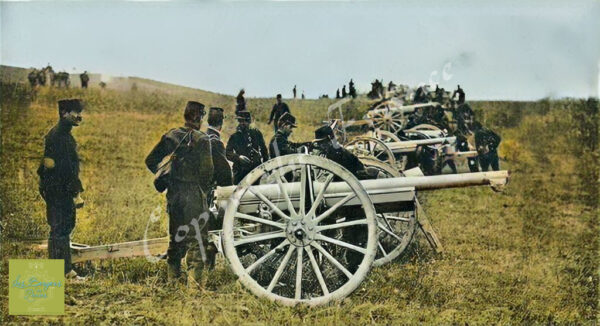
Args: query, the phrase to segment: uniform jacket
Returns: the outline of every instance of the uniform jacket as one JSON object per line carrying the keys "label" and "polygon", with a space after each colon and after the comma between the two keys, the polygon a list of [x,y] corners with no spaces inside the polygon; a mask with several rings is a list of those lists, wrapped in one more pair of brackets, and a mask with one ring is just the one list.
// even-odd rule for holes
{"label": "uniform jacket", "polygon": [[77,146],[76,142],[71,133],[72,127],[68,121],[60,120],[59,123],[50,130],[45,137],[44,159],[41,162],[37,172],[40,177],[40,189],[42,192],[51,191],[75,197],[78,193],[84,191],[79,176],[79,158],[76,150]]}
{"label": "uniform jacket", "polygon": [[[249,171],[269,159],[268,153],[262,133],[258,129],[252,128],[242,131],[239,128],[235,133],[231,135],[226,147],[226,157],[228,160],[233,162],[233,171]],[[247,157],[252,161],[250,165],[246,165],[240,162],[240,156],[242,155]]]}
{"label": "uniform jacket", "polygon": [[500,136],[488,128],[483,127],[475,133],[475,142],[477,149],[480,154],[486,154],[484,153],[495,151],[499,145],[501,140]]}
{"label": "uniform jacket", "polygon": [[214,177],[215,183],[219,186],[228,186],[233,184],[231,167],[226,157],[225,147],[220,137],[220,133],[218,130],[208,127],[207,131],[207,135],[209,136],[211,146],[213,163],[214,169]]}
{"label": "uniform jacket", "polygon": [[151,172],[156,173],[164,158],[170,155],[176,148],[181,141],[181,144],[175,153],[171,169],[171,182],[187,182],[199,184],[206,193],[213,186],[213,163],[209,138],[205,133],[185,126],[183,127],[172,129],[164,135],[147,157],[145,161],[146,165]]}
{"label": "uniform jacket", "polygon": [[274,136],[271,140],[269,146],[269,153],[271,158],[274,158],[280,156],[298,153],[299,148],[303,146],[309,146],[311,143],[302,143],[290,142],[288,139],[289,135],[287,135],[280,131],[277,131]]}
{"label": "uniform jacket", "polygon": [[289,112],[290,112],[288,105],[286,103],[282,102],[281,104],[277,104],[277,102],[273,107],[271,113],[270,112],[269,122],[273,121],[276,126],[279,119],[284,113]]}

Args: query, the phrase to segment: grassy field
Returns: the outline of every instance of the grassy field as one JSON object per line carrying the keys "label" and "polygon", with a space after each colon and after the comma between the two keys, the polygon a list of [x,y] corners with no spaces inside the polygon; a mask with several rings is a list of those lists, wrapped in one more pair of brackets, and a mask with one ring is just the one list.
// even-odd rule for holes
{"label": "grassy field", "polygon": [[[166,262],[151,263],[142,258],[95,262],[82,267],[91,277],[87,283],[68,283],[66,315],[62,317],[28,317],[8,315],[6,270],[9,258],[45,257],[45,253],[33,251],[18,241],[48,237],[43,201],[38,194],[36,169],[43,149],[43,135],[57,120],[56,100],[65,97],[82,97],[87,103],[83,124],[72,132],[78,141],[86,206],[79,211],[73,241],[91,245],[166,236],[165,198],[153,190],[151,174],[144,168],[143,159],[165,131],[181,124],[183,106],[189,98],[224,107],[229,118],[225,126],[225,140],[234,130],[233,97],[190,89],[165,91],[142,89],[137,91],[40,89],[35,96],[28,87],[16,84],[2,84],[0,193],[1,207],[2,246],[0,323],[135,324],[313,324],[437,324],[598,323],[599,278],[598,271],[598,100],[576,100],[525,102],[478,102],[473,105],[480,119],[504,137],[501,147],[502,167],[512,170],[511,182],[504,193],[494,193],[488,187],[446,190],[421,194],[425,208],[446,249],[443,255],[434,255],[420,238],[399,262],[373,270],[358,290],[342,302],[319,308],[284,307],[256,298],[241,287],[224,262],[206,276],[203,289],[197,290],[166,286]],[[294,139],[312,139],[312,131],[326,116],[326,108],[333,100],[289,100],[288,104],[301,122]],[[271,138],[272,128],[265,123],[274,99],[250,99],[249,106],[267,140]],[[358,100],[348,114],[357,116],[367,103]],[[163,217],[156,224],[149,221],[153,210]]]}

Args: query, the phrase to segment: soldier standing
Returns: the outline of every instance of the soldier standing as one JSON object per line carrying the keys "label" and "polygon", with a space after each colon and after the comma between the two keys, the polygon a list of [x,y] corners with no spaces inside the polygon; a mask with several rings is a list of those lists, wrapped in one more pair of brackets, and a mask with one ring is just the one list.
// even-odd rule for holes
{"label": "soldier standing", "polygon": [[169,216],[169,231],[170,239],[167,253],[168,275],[170,282],[181,278],[181,260],[185,256],[189,272],[187,276],[199,282],[207,258],[206,251],[208,243],[207,223],[209,219],[207,200],[207,195],[213,185],[213,164],[209,137],[199,130],[205,113],[203,104],[189,100],[184,111],[185,125],[168,131],[150,153],[145,160],[146,165],[151,172],[156,174],[160,169],[159,165],[168,156],[171,168],[168,178],[167,199],[167,209]]}
{"label": "soldier standing", "polygon": [[271,112],[270,115],[268,123],[269,124],[273,123],[275,133],[277,131],[278,127],[278,121],[281,116],[285,113],[290,111],[288,106],[286,103],[282,102],[282,98],[281,94],[277,94],[276,99],[276,103],[273,107]]}
{"label": "soldier standing", "polygon": [[[456,138],[456,150],[459,152],[464,152],[469,151],[471,150],[466,135],[465,137],[465,133],[460,129],[457,129],[454,134]],[[470,171],[471,172],[479,172],[479,170],[477,162],[477,158],[473,157],[468,157],[467,160]]]}
{"label": "soldier standing", "polygon": [[465,97],[466,97],[465,93],[461,87],[459,86],[461,85],[457,85],[457,91],[456,89],[452,95],[453,100],[454,99],[456,94],[458,94],[458,103],[459,105],[465,103]]}
{"label": "soldier standing", "polygon": [[217,186],[228,186],[233,184],[231,168],[225,154],[225,147],[221,139],[221,134],[220,134],[224,118],[224,109],[217,107],[211,107],[209,113],[207,121],[209,125],[207,129],[207,134],[210,140],[214,171],[214,180]]}
{"label": "soldier standing", "polygon": [[294,85],[293,92],[293,98],[296,99],[297,95],[297,90],[296,85]]}
{"label": "soldier standing", "polygon": [[82,88],[87,89],[88,87],[89,77],[86,70],[82,74],[80,74],[81,86]]}
{"label": "soldier standing", "polygon": [[482,171],[488,171],[490,164],[494,171],[499,171],[499,160],[497,150],[501,140],[500,136],[488,128],[482,127],[479,122],[474,122],[473,127],[475,134],[475,143],[478,154],[479,161]]}
{"label": "soldier standing", "polygon": [[339,87],[336,91],[336,99],[339,99],[340,97],[340,92]]}
{"label": "soldier standing", "polygon": [[256,167],[269,159],[268,153],[262,133],[258,129],[250,128],[251,118],[250,112],[246,111],[242,111],[237,114],[238,124],[236,132],[231,135],[226,147],[226,156],[228,160],[233,162],[233,170],[234,184],[238,184],[246,175]]}
{"label": "soldier standing", "polygon": [[345,98],[347,95],[346,88],[345,84],[342,88],[342,98]]}
{"label": "soldier standing", "polygon": [[349,94],[352,98],[356,98],[356,91],[353,80],[351,79],[349,83]]}
{"label": "soldier standing", "polygon": [[79,196],[83,189],[79,176],[79,158],[76,150],[77,144],[71,133],[72,128],[79,125],[82,120],[81,114],[83,105],[80,99],[67,99],[58,101],[59,121],[45,136],[45,143],[44,156],[37,172],[40,178],[39,191],[46,204],[47,221],[50,226],[50,235],[48,241],[49,259],[64,259],[64,272],[69,277],[74,277],[78,274],[72,269],[70,245],[70,235],[75,226],[76,220],[76,208],[83,207],[83,202]]}
{"label": "soldier standing", "polygon": [[286,113],[280,117],[279,122],[279,128],[270,142],[269,149],[270,157],[273,158],[286,155],[298,153],[300,148],[303,146],[310,146],[310,142],[299,143],[291,142],[288,139],[292,132],[297,126],[295,117],[288,113]]}
{"label": "soldier standing", "polygon": [[236,98],[236,108],[235,110],[236,114],[240,111],[245,111],[246,109],[246,101],[244,97],[245,94],[245,90],[242,88],[239,92]]}

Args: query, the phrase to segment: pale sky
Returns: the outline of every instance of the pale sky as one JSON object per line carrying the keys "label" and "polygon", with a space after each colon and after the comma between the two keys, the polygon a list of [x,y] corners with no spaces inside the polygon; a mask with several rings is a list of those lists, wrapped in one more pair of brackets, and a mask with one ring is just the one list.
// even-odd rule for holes
{"label": "pale sky", "polygon": [[360,91],[366,91],[375,78],[413,85],[438,81],[442,87],[453,88],[460,83],[470,99],[538,99],[544,97],[586,97],[600,95],[600,1],[447,1],[443,4],[425,1],[325,1],[258,1],[82,2],[0,2],[1,64],[25,67],[41,67],[50,62],[55,69],[73,72],[88,71],[120,76],[136,76],[234,95],[243,86],[249,97],[282,94],[288,98],[295,83],[310,99],[326,93],[333,97],[335,90],[353,77]]}

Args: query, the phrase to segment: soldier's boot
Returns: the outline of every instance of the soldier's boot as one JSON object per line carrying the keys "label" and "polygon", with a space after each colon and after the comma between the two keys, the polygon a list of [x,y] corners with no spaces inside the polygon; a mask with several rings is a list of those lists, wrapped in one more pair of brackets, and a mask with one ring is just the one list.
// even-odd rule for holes
{"label": "soldier's boot", "polygon": [[181,263],[172,262],[168,262],[168,269],[167,274],[168,282],[173,285],[180,281],[181,279]]}
{"label": "soldier's boot", "polygon": [[[193,245],[188,251],[186,257],[186,262],[188,270],[187,279],[188,287],[192,288],[195,287],[197,288],[201,286],[202,282],[202,277],[204,266],[204,261],[200,249],[197,245]],[[206,257],[206,252],[204,254]]]}
{"label": "soldier's boot", "polygon": [[206,254],[206,267],[210,270],[214,270],[215,266],[216,256],[218,250],[217,249],[215,245],[211,242],[207,245]]}

